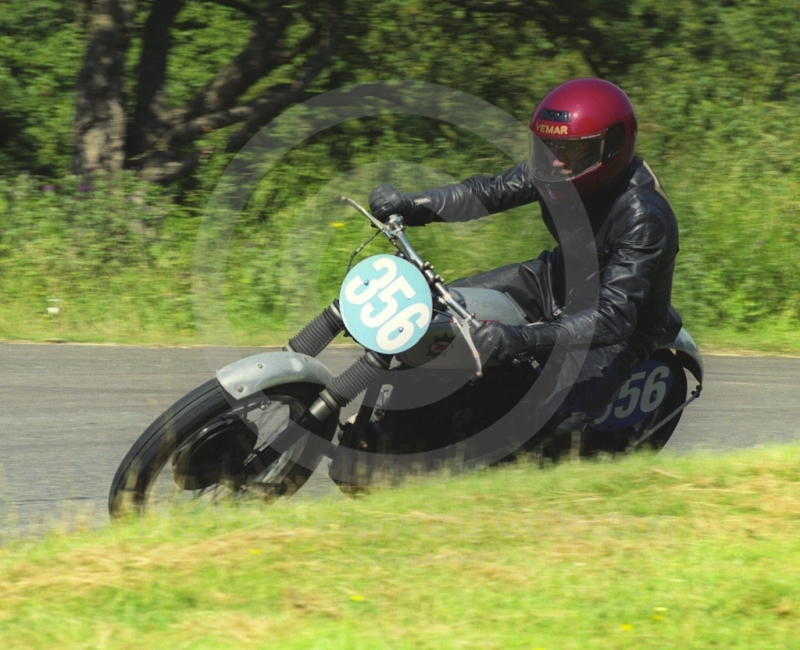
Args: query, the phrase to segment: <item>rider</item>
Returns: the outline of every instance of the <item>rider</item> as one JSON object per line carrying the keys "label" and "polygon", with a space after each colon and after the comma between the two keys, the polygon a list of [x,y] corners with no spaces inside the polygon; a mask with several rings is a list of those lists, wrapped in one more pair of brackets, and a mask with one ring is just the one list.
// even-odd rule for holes
{"label": "rider", "polygon": [[[529,159],[495,176],[473,176],[461,182],[419,193],[403,194],[390,185],[379,185],[369,196],[371,211],[381,221],[400,213],[408,225],[421,226],[434,221],[465,221],[535,202],[540,204],[544,223],[559,245],[534,259],[492,270],[452,283],[450,287],[486,287],[506,292],[520,305],[531,323],[519,327],[488,321],[473,335],[480,348],[502,362],[524,357],[547,360],[559,338],[567,347],[577,344],[589,349],[575,380],[560,389],[561,404],[551,422],[565,430],[576,430],[601,412],[635,367],[650,355],[666,331],[679,229],[667,196],[647,163],[635,154],[637,123],[633,107],[627,95],[617,86],[601,79],[585,78],[568,81],[552,90],[538,105],[529,124],[531,143]],[[593,288],[594,296],[588,302],[574,278]]]}

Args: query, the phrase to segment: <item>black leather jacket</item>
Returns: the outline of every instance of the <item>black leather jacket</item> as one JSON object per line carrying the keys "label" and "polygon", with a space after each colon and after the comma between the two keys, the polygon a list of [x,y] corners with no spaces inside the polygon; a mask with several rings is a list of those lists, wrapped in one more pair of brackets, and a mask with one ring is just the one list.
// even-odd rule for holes
{"label": "black leather jacket", "polygon": [[[678,228],[674,212],[657,178],[641,158],[635,157],[623,176],[610,187],[582,201],[593,232],[588,239],[578,233],[572,243],[564,241],[586,224],[586,216],[564,217],[564,206],[554,207],[559,216],[557,228],[549,206],[540,196],[528,171],[527,163],[521,163],[495,176],[475,176],[456,184],[405,196],[408,207],[405,216],[409,225],[423,225],[432,221],[465,221],[539,201],[544,223],[559,245],[552,251],[544,251],[539,257],[552,265],[552,293],[558,305],[566,305],[565,313],[538,328],[544,348],[551,347],[560,331],[575,342],[591,340],[591,347],[601,347],[626,341],[631,344],[640,358],[646,358],[663,336],[667,325],[675,258],[678,251]],[[568,265],[580,266],[589,257],[581,253],[588,240],[596,246],[599,277],[599,296],[570,310],[573,295],[566,284]],[[581,210],[571,210],[572,215],[583,214]]]}

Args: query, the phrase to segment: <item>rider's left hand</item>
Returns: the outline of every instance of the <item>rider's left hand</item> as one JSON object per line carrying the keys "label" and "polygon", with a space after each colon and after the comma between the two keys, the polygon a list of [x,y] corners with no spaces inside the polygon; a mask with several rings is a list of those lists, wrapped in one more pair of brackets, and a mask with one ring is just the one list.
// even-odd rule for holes
{"label": "rider's left hand", "polygon": [[396,214],[401,214],[401,216],[407,216],[408,201],[405,196],[389,184],[382,184],[373,189],[369,196],[369,202],[371,211],[374,217],[385,224],[389,217]]}
{"label": "rider's left hand", "polygon": [[510,362],[519,358],[531,357],[535,355],[538,339],[535,326],[528,325],[518,326],[512,326],[494,322],[487,322],[472,334],[473,340],[480,351],[489,353],[491,358],[494,358],[501,362]]}

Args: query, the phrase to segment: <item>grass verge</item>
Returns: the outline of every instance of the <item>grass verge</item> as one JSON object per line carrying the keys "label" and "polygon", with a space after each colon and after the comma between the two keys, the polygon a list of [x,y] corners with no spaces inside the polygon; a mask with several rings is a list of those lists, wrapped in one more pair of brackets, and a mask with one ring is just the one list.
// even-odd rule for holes
{"label": "grass verge", "polygon": [[217,647],[342,648],[748,648],[796,648],[800,614],[800,447],[752,450],[724,456],[675,457],[640,455],[612,463],[565,464],[542,471],[525,464],[476,473],[456,479],[427,479],[355,500],[290,501],[267,509],[255,504],[163,512],[107,530],[55,534],[42,539],[8,541],[0,553],[0,640],[4,647],[212,648]]}

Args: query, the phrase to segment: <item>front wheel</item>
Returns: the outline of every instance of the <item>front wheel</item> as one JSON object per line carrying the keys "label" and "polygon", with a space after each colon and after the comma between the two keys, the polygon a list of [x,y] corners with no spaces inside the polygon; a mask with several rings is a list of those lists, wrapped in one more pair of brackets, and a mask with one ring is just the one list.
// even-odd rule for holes
{"label": "front wheel", "polygon": [[[109,495],[109,512],[113,518],[133,509],[141,511],[161,503],[202,498],[209,500],[252,494],[271,499],[292,494],[303,485],[321,460],[323,443],[332,439],[337,420],[333,415],[306,431],[292,437],[290,445],[280,452],[269,445],[297,422],[316,399],[323,386],[307,383],[293,383],[272,387],[232,405],[216,380],[211,380],[180,399],[151,424],[134,444],[123,460],[113,480]],[[323,440],[312,440],[312,433]]]}

